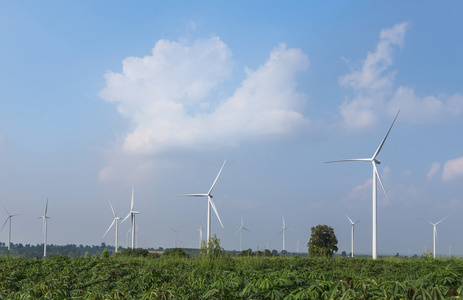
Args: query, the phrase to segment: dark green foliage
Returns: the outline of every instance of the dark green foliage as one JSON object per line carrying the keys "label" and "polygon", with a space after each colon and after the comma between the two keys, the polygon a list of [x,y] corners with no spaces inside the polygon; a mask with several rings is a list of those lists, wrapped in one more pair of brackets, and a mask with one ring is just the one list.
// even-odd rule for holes
{"label": "dark green foliage", "polygon": [[313,258],[314,257],[332,257],[334,253],[338,251],[337,243],[338,243],[335,233],[333,228],[327,225],[318,225],[311,228],[311,236],[308,244],[307,245],[308,247],[309,257]]}
{"label": "dark green foliage", "polygon": [[149,250],[145,249],[138,248],[136,249],[127,248],[125,249],[124,249],[120,252],[118,252],[117,256],[126,257],[137,257],[152,258],[156,258],[160,257],[160,255],[156,253],[150,253]]}
{"label": "dark green foliage", "polygon": [[211,260],[207,256],[187,259],[172,256],[167,259],[154,259],[142,257],[114,256],[103,259],[81,258],[71,258],[61,255],[54,255],[46,259],[28,259],[20,257],[0,256],[0,299],[372,299],[458,299],[463,293],[463,259],[408,259],[390,258],[375,260],[358,258],[310,259],[278,256],[280,257],[221,257]]}
{"label": "dark green foliage", "polygon": [[164,251],[164,252],[162,256],[165,257],[175,257],[184,258],[188,258],[189,256],[185,251],[180,248],[173,248],[175,249],[171,249]]}

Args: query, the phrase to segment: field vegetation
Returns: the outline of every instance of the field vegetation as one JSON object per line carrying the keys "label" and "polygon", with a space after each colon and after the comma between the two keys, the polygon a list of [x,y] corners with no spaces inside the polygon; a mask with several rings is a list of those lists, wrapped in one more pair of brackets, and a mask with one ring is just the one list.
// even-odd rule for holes
{"label": "field vegetation", "polygon": [[463,291],[463,260],[458,258],[446,259],[414,258],[385,258],[374,260],[363,258],[317,258],[250,256],[233,257],[229,255],[211,256],[207,255],[191,258],[177,249],[165,256],[155,255],[142,250],[127,251],[114,256],[108,253],[72,258],[62,255],[55,255],[43,259],[7,256],[0,256],[0,299],[7,299],[458,299]]}

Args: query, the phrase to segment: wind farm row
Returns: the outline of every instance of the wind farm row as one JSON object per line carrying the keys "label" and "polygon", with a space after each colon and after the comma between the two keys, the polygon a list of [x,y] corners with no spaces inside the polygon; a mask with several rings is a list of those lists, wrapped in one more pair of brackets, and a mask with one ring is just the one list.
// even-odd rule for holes
{"label": "wind farm row", "polygon": [[[387,139],[399,115],[400,109],[396,115],[385,136],[374,153],[371,158],[345,159],[325,162],[330,163],[356,161],[371,162],[373,169],[372,192],[372,250],[371,254],[373,259],[378,258],[377,215],[377,182],[379,182],[386,198],[389,198],[378,171],[377,165],[381,164],[381,161],[377,158]],[[130,229],[126,232],[128,241],[128,234],[131,233],[131,241],[130,246],[132,249],[136,247],[136,238],[138,232],[136,222],[136,216],[141,212],[135,210],[134,187],[132,184],[132,191],[130,205],[130,210],[127,215],[123,219],[117,215],[110,200],[108,200],[113,217],[113,219],[103,236],[103,238],[108,234],[113,227],[115,228],[115,251],[117,252],[120,245],[119,240],[119,223],[124,222],[130,218]],[[224,227],[216,206],[214,202],[212,193],[225,166],[226,161],[224,161],[209,190],[205,193],[197,193],[173,195],[172,197],[192,197],[207,198],[206,241],[210,241],[212,232],[211,221],[212,209],[222,228]],[[48,198],[43,215],[38,218],[43,220],[43,233],[44,255],[47,256],[47,221],[50,217],[47,215],[48,207]],[[8,250],[10,250],[11,240],[11,228],[12,218],[19,214],[12,214],[2,205],[8,216],[3,225],[2,231],[8,222]],[[293,228],[287,227],[283,215],[282,218],[282,228],[278,235],[282,235],[282,250],[286,251],[286,230],[296,231]],[[447,218],[447,216],[438,222],[434,223],[421,219],[433,226],[433,256],[436,257],[437,225]],[[241,224],[235,234],[239,233],[240,243],[240,251],[243,251],[243,231],[251,232],[244,224],[243,218],[241,215]],[[354,227],[359,221],[353,221],[350,217],[346,215],[351,227],[351,247],[350,255],[354,257]],[[199,248],[203,242],[203,229],[200,222],[199,230]],[[175,236],[175,241],[174,246],[177,247],[177,238],[178,230],[168,226],[173,232]],[[297,240],[297,252],[299,252],[300,242],[301,241]],[[130,245],[127,240],[127,247]]]}

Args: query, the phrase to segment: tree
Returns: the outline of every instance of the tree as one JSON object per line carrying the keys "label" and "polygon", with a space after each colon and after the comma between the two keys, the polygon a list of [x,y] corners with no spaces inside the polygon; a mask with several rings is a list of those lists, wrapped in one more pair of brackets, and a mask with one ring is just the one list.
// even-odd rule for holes
{"label": "tree", "polygon": [[307,245],[308,247],[309,257],[332,257],[333,254],[338,251],[337,244],[338,242],[335,234],[333,228],[327,225],[318,225],[311,228],[311,237]]}
{"label": "tree", "polygon": [[214,236],[210,238],[209,243],[207,243],[203,239],[200,251],[200,255],[203,256],[207,256],[211,258],[215,258],[222,257],[225,255],[224,247],[223,249],[220,245],[220,239],[217,238],[215,233]]}

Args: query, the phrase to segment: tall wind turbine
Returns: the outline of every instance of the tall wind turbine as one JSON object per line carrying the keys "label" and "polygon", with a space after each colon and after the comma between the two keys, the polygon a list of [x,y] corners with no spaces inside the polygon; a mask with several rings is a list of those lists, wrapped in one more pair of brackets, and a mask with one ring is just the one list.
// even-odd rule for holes
{"label": "tall wind turbine", "polygon": [[46,257],[47,243],[47,219],[51,217],[49,217],[47,216],[48,200],[47,198],[46,206],[45,208],[44,215],[40,217],[39,218],[39,219],[43,219],[43,224],[44,242],[44,257]]}
{"label": "tall wind turbine", "polygon": [[176,195],[173,197],[207,197],[208,199],[207,214],[207,244],[209,243],[211,230],[211,207],[212,207],[223,229],[223,225],[220,218],[214,203],[212,199],[213,197],[211,193],[217,181],[226,162],[226,160],[225,160],[219,172],[212,185],[207,194],[190,194]]}
{"label": "tall wind turbine", "polygon": [[282,216],[283,224],[283,225],[282,229],[278,235],[279,236],[282,232],[283,234],[283,249],[282,249],[284,252],[285,248],[285,230],[288,229],[294,231],[295,231],[294,229],[287,227],[286,227],[285,223],[284,216]]}
{"label": "tall wind turbine", "polygon": [[115,235],[115,252],[118,252],[118,233],[119,235],[118,228],[118,222],[121,218],[116,216],[115,212],[109,199],[108,199],[110,206],[112,212],[114,217],[113,221],[103,236],[103,239],[106,235],[115,223],[116,226],[115,227],[116,232]]}
{"label": "tall wind turbine", "polygon": [[433,227],[433,258],[437,257],[436,256],[436,249],[437,231],[436,226],[448,217],[447,215],[446,217],[442,219],[438,222],[436,223],[432,223],[424,219],[420,219],[432,225]]}
{"label": "tall wind turbine", "polygon": [[131,205],[131,209],[128,215],[124,218],[122,222],[124,222],[130,215],[131,219],[131,223],[132,237],[132,244],[131,248],[134,249],[135,241],[135,215],[141,213],[137,211],[134,211],[134,188],[132,185],[132,192]]}
{"label": "tall wind turbine", "polygon": [[5,210],[7,212],[8,216],[4,224],[3,223],[2,231],[8,221],[9,222],[9,226],[8,243],[8,251],[12,250],[11,249],[11,221],[12,217],[19,215],[17,214],[13,214],[15,215],[10,214],[6,208],[2,205],[2,206]]}
{"label": "tall wind turbine", "polygon": [[377,149],[371,158],[355,159],[348,159],[333,161],[325,162],[328,163],[340,162],[353,161],[358,161],[371,162],[373,167],[373,173],[372,188],[373,192],[372,197],[373,207],[372,212],[373,226],[372,233],[373,231],[372,244],[372,258],[377,260],[377,179],[379,182],[387,198],[387,195],[378,172],[376,165],[382,163],[377,158],[377,157],[381,150],[397,118],[400,111],[399,110],[390,127],[382,141]]}
{"label": "tall wind turbine", "polygon": [[178,230],[176,230],[171,227],[169,227],[175,234],[175,248],[177,248],[177,236]]}
{"label": "tall wind turbine", "polygon": [[354,225],[359,222],[360,222],[360,220],[355,222],[354,222],[350,219],[348,215],[346,215],[350,222],[351,226],[351,257],[354,257]]}
{"label": "tall wind turbine", "polygon": [[200,226],[198,230],[199,232],[199,248],[197,249],[201,249],[202,239],[202,237],[203,231],[202,226],[200,222]]}
{"label": "tall wind turbine", "polygon": [[240,251],[244,250],[243,249],[242,244],[243,246],[243,230],[245,230],[249,232],[251,232],[246,228],[244,227],[243,222],[243,218],[241,215],[241,225],[239,229],[237,230],[235,234],[239,232],[240,232]]}

